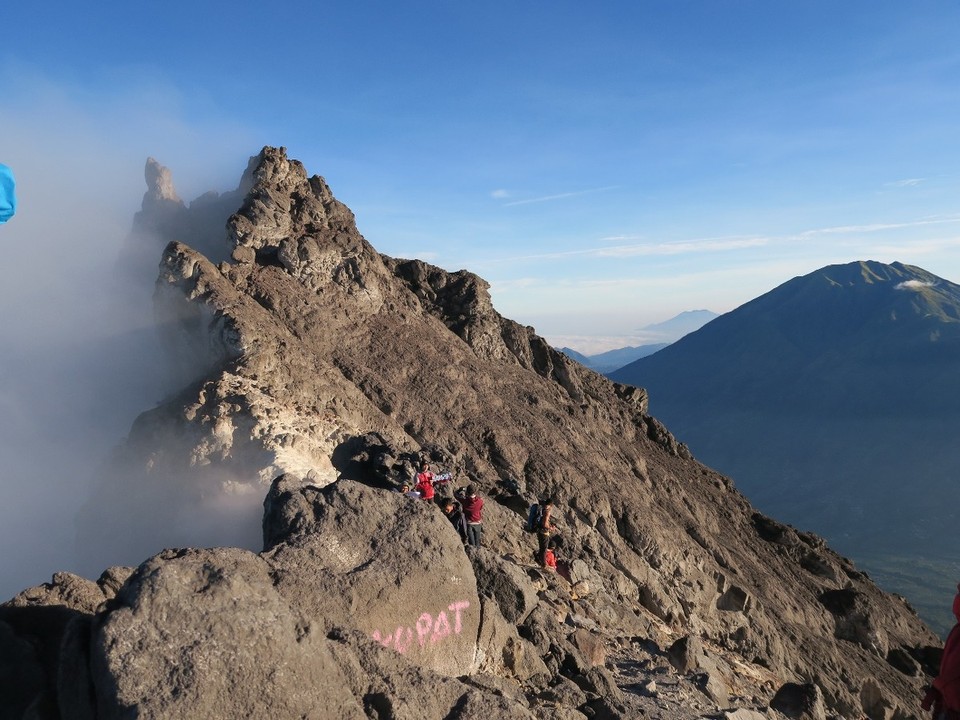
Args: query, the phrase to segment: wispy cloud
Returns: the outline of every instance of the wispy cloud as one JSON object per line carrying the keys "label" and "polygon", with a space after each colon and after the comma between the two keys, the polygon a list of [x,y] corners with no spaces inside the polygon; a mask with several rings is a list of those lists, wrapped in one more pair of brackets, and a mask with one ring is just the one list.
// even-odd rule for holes
{"label": "wispy cloud", "polygon": [[907,187],[914,187],[925,181],[925,178],[909,178],[896,181],[884,183],[884,187],[894,187],[898,188]]}
{"label": "wispy cloud", "polygon": [[949,217],[925,218],[912,221],[897,223],[881,223],[830,227],[810,230],[800,233],[799,237],[805,238],[817,235],[832,234],[849,234],[866,233],[925,226],[943,224],[953,224],[960,223],[960,216],[947,216]]}
{"label": "wispy cloud", "polygon": [[632,244],[611,246],[582,251],[586,255],[596,257],[628,257],[657,255],[664,256],[706,252],[723,252],[763,246],[768,243],[768,239],[761,237],[724,237],[720,238],[706,238],[683,241],[645,244]]}
{"label": "wispy cloud", "polygon": [[510,197],[510,192],[505,189],[496,189],[490,192],[491,198],[499,200],[505,199]]}
{"label": "wispy cloud", "polygon": [[510,207],[545,202],[598,193],[615,189],[619,186],[605,186],[607,187],[596,188],[578,191],[568,192],[544,196],[512,201],[504,204],[504,207]]}
{"label": "wispy cloud", "polygon": [[[651,242],[633,243],[564,251],[518,255],[485,260],[484,263],[498,263],[537,260],[556,260],[572,258],[620,258],[650,256],[668,256],[695,253],[724,252],[764,246],[770,241],[765,237],[721,237],[696,239],[672,242]],[[602,238],[607,241],[616,240],[627,240],[628,236]]]}

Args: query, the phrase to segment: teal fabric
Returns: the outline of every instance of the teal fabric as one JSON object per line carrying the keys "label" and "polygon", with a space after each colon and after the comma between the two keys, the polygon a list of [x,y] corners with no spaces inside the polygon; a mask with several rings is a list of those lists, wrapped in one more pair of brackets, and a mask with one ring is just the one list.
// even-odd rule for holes
{"label": "teal fabric", "polygon": [[0,164],[0,223],[4,223],[10,219],[16,212],[15,181],[11,170],[7,165]]}

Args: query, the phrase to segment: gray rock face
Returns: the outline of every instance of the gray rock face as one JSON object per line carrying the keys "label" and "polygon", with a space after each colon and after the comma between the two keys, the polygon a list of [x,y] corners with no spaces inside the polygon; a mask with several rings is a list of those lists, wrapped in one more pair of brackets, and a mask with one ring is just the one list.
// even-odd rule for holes
{"label": "gray rock face", "polygon": [[[144,562],[126,581],[109,605],[98,605],[97,615],[77,613],[84,623],[64,632],[62,667],[72,668],[58,680],[61,711],[66,718],[179,717],[329,717],[333,707],[337,717],[467,717],[478,708],[487,706],[505,718],[528,718],[530,714],[483,691],[443,677],[489,670],[524,679],[546,671],[535,652],[491,606],[482,612],[472,568],[458,537],[436,506],[344,480],[321,490],[278,478],[265,504],[264,532],[274,540],[270,550],[259,555],[236,548],[168,550]],[[65,594],[56,589],[70,584],[64,576],[45,596],[57,598]],[[9,652],[19,658],[29,649],[17,645]],[[38,693],[27,683],[27,696]],[[37,682],[43,673],[30,673]]]}
{"label": "gray rock face", "polygon": [[667,654],[670,662],[680,674],[685,674],[700,668],[705,657],[703,644],[699,637],[693,636],[688,636],[679,639],[670,647]]}
{"label": "gray rock face", "polygon": [[26,639],[22,637],[8,623],[0,621],[0,690],[0,696],[3,700],[3,717],[18,718],[27,716],[28,708],[43,705],[56,707],[46,682],[47,678],[43,665],[32,644]]}
{"label": "gray rock face", "polygon": [[422,666],[453,677],[473,671],[482,614],[473,571],[458,535],[436,505],[343,480],[322,491],[305,490],[312,507],[312,520],[265,555],[281,595],[309,616],[361,629],[376,641]]}
{"label": "gray rock face", "polygon": [[268,563],[250,552],[234,549],[167,551],[143,564],[118,594],[118,606],[102,618],[95,627],[91,663],[101,717],[128,717],[134,707],[140,717],[323,717],[322,707],[339,706],[343,717],[365,717],[358,703],[345,688],[346,682],[322,639],[325,632],[293,609],[274,588]]}
{"label": "gray rock face", "polygon": [[478,583],[478,588],[481,593],[495,600],[505,620],[513,624],[519,624],[523,622],[539,601],[535,585],[516,563],[502,558],[489,549],[468,547],[468,554],[474,568]]}
{"label": "gray rock face", "polygon": [[[646,396],[572,363],[538,336],[495,312],[485,282],[474,275],[380,256],[357,231],[351,213],[282,149],[267,148],[252,161],[238,191],[184,208],[180,221],[221,249],[218,263],[187,242],[170,242],[163,253],[155,303],[170,347],[190,382],[173,398],[138,418],[82,525],[83,542],[107,544],[153,556],[130,576],[114,570],[97,584],[62,580],[49,597],[62,605],[25,611],[67,614],[42,643],[39,623],[1,607],[18,658],[34,647],[46,703],[62,698],[103,716],[207,716],[306,715],[331,707],[366,717],[637,717],[641,712],[681,718],[767,704],[771,688],[794,682],[817,687],[830,714],[857,718],[872,708],[909,716],[925,678],[906,662],[938,643],[902,600],[885,594],[818,539],[758,515],[727,479],[696,462],[662,424],[647,414]],[[440,509],[389,490],[422,457],[454,473],[453,488],[473,481],[484,499],[484,548],[467,553]],[[532,562],[537,539],[522,530],[526,504],[549,494],[556,497],[559,569],[548,573]],[[666,650],[682,635],[710,650],[671,667]],[[233,214],[211,235],[197,213],[208,206],[219,213],[233,196]],[[128,500],[124,513],[104,517],[96,511],[117,496]],[[223,544],[248,548],[156,552],[156,548]],[[59,671],[67,661],[87,670],[72,682]],[[502,491],[504,478],[516,479],[528,497]],[[657,696],[632,690],[657,679]],[[153,192],[172,201],[162,181]]]}
{"label": "gray rock face", "polygon": [[[96,703],[74,702],[64,713],[64,718],[189,717],[223,718],[244,717],[362,718],[375,717],[470,717],[467,709],[485,706],[507,718],[530,718],[528,713],[485,693],[435,675],[408,663],[413,648],[384,650],[379,642],[350,629],[337,629],[331,617],[310,617],[299,602],[283,596],[283,583],[295,570],[272,565],[273,556],[223,549],[166,551],[142,564],[119,593],[112,608],[94,620],[89,662]],[[468,629],[462,617],[459,625],[451,612],[451,628]],[[475,648],[477,628],[468,627]],[[410,645],[417,646],[420,637],[414,633]],[[73,683],[74,697],[83,697]],[[341,579],[349,574],[340,566]],[[355,624],[366,624],[361,616]]]}
{"label": "gray rock face", "polygon": [[817,685],[788,683],[782,686],[771,701],[770,707],[782,713],[793,720],[825,720],[824,702],[822,693]]}

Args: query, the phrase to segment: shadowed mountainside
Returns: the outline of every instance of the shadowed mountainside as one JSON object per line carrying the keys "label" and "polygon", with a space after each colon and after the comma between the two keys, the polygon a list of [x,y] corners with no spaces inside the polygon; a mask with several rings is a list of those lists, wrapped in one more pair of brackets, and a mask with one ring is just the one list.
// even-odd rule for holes
{"label": "shadowed mountainside", "polygon": [[[955,524],[960,493],[953,478],[960,456],[955,440],[958,423],[956,403],[960,390],[960,287],[914,266],[861,262],[827,267],[791,281],[721,317],[664,350],[613,373],[616,380],[643,385],[651,393],[653,409],[702,461],[735,477],[740,488],[764,511],[820,533],[879,573],[890,586],[920,602],[942,632],[953,623],[944,599],[952,595],[960,554],[946,544],[941,529]],[[921,588],[932,583],[935,591],[927,594]]]}

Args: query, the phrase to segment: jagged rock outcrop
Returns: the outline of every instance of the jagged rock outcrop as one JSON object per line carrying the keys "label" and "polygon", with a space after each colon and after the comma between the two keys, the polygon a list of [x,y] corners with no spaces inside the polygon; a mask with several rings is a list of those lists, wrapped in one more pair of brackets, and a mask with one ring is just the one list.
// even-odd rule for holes
{"label": "jagged rock outcrop", "polygon": [[[663,717],[762,711],[787,683],[815,686],[831,716],[914,716],[923,675],[905,658],[927,658],[937,641],[902,600],[884,593],[821,541],[756,513],[728,479],[699,464],[647,410],[646,393],[613,382],[568,360],[529,329],[495,312],[484,281],[471,274],[380,256],[357,231],[352,214],[282,149],[267,148],[251,162],[242,182],[245,198],[227,222],[221,263],[168,235],[156,291],[158,313],[174,356],[192,379],[178,394],[138,418],[86,513],[81,541],[142,556],[109,558],[130,564],[153,554],[104,605],[76,607],[71,594],[59,596],[77,621],[61,633],[73,658],[88,658],[88,681],[49,680],[62,657],[40,665],[48,699],[91,697],[103,718],[133,713],[224,717],[266,709],[236,685],[273,683],[281,714],[310,714],[335,702],[364,717],[636,717],[647,711]],[[391,492],[422,456],[452,473],[454,487],[474,481],[485,498],[484,549],[466,551],[438,508]],[[522,528],[527,502],[553,494],[562,542],[560,572],[545,572],[532,561],[537,539]],[[0,611],[20,658],[37,646],[29,626]],[[248,549],[156,551],[162,546],[235,544]],[[687,658],[671,665],[668,651],[680,637],[691,637]],[[124,512],[99,512],[123,499]]]}

